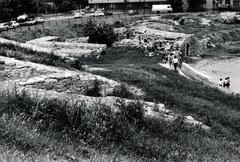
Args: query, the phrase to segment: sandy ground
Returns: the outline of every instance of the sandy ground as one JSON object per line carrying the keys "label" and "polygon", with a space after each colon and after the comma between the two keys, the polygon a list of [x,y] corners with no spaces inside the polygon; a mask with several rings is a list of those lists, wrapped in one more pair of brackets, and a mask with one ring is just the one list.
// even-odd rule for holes
{"label": "sandy ground", "polygon": [[210,77],[209,80],[214,82],[217,83],[218,83],[220,78],[224,78],[229,76],[230,78],[231,87],[230,88],[233,92],[240,93],[240,58],[236,58],[224,59],[214,58],[216,59],[205,59],[200,61],[196,63],[191,65],[192,67],[206,75]]}

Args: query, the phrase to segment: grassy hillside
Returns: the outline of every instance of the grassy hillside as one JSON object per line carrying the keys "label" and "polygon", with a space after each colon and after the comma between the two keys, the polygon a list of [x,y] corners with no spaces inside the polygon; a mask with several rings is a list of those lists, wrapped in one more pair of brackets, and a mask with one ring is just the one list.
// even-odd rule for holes
{"label": "grassy hillside", "polygon": [[[95,71],[94,73],[114,80],[141,88],[146,94],[140,99],[157,103],[164,103],[168,109],[180,114],[193,116],[195,119],[210,127],[211,131],[207,131],[184,124],[182,117],[171,123],[161,120],[147,119],[143,118],[143,109],[141,104],[132,104],[129,106],[119,103],[121,112],[117,113],[112,113],[108,107],[98,104],[90,111],[86,109],[84,103],[79,106],[74,105],[70,106],[62,105],[54,101],[40,101],[16,94],[15,88],[9,88],[13,91],[0,91],[0,159],[14,160],[18,159],[30,161],[55,161],[159,161],[240,161],[240,98],[233,95],[223,93],[217,89],[206,86],[204,83],[189,80],[175,72],[164,68],[158,65],[161,60],[161,56],[147,57],[142,49],[128,48],[108,48],[105,54],[98,60],[93,61],[85,60],[79,64],[90,64],[95,67],[103,67],[111,71]],[[0,54],[6,56],[45,64],[70,68],[75,66],[66,64],[65,60],[55,57],[49,59],[41,53],[37,53],[7,46],[2,46]],[[70,29],[47,29],[36,33],[30,32],[28,34],[22,33],[8,33],[5,37],[21,41],[26,41],[40,36],[49,35],[55,35],[65,37],[63,38],[81,36],[79,29],[74,30]]]}
{"label": "grassy hillside", "polygon": [[[179,113],[192,116],[196,119],[211,127],[211,131],[206,131],[196,128],[189,127],[183,123],[181,118],[172,123],[161,121],[143,119],[141,105],[132,105],[130,108],[123,105],[119,108],[124,112],[119,114],[112,114],[108,108],[99,105],[90,112],[85,110],[83,105],[80,107],[66,107],[53,102],[39,103],[29,98],[19,96],[14,93],[7,93],[1,92],[1,98],[0,103],[3,116],[0,121],[0,129],[1,145],[16,149],[18,151],[33,158],[50,156],[50,157],[58,160],[63,159],[68,161],[72,158],[80,161],[84,160],[89,161],[92,159],[96,161],[103,158],[103,161],[109,161],[115,159],[124,159],[125,161],[138,160],[178,161],[193,160],[198,161],[204,159],[207,161],[217,161],[240,160],[239,148],[240,130],[239,124],[240,120],[240,100],[234,96],[225,94],[216,89],[208,87],[201,83],[189,80],[172,71],[168,70],[157,65],[159,61],[159,57],[152,58],[146,57],[139,59],[139,55],[143,55],[141,51],[128,49],[129,54],[123,50],[115,50],[113,58],[108,55],[113,52],[113,49],[108,51],[104,57],[94,64],[97,66],[104,67],[112,70],[107,72],[101,71],[94,73],[142,88],[146,93],[142,100],[166,104],[167,108]],[[136,53],[131,58],[127,57],[130,53]]]}

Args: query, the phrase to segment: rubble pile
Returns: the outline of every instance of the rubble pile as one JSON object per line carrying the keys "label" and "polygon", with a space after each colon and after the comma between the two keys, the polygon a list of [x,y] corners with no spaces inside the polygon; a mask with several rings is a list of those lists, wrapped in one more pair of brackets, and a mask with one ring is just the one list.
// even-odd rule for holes
{"label": "rubble pile", "polygon": [[88,43],[88,41],[89,37],[80,37],[78,38],[66,39],[65,42],[72,43]]}
{"label": "rubble pile", "polygon": [[[135,26],[129,29],[124,28],[118,29],[118,33],[122,33],[120,34],[125,38],[113,44],[114,47],[132,47],[144,49],[145,51],[150,52],[149,57],[151,54],[151,56],[168,51],[176,49],[180,49],[182,53],[188,53],[194,54],[198,52],[199,48],[198,47],[199,43],[197,39],[191,34],[180,33],[176,32],[172,32],[164,30],[154,29],[157,28],[163,28],[168,27],[171,29],[168,25],[164,26],[165,25],[162,26],[157,23],[149,22],[144,22],[143,25],[139,26]],[[127,39],[126,40],[127,31],[131,37]],[[186,50],[187,45],[189,47],[188,52]],[[152,52],[154,53],[156,54],[152,54]]]}
{"label": "rubble pile", "polygon": [[145,27],[150,28],[158,30],[170,31],[174,31],[175,30],[173,26],[171,25],[161,23],[149,22],[145,22],[147,23],[143,23],[142,26],[147,26]]}
{"label": "rubble pile", "polygon": [[134,48],[135,47],[139,48],[142,46],[139,44],[139,40],[135,39],[124,39],[120,41],[113,44],[114,47],[130,47]]}
{"label": "rubble pile", "polygon": [[178,21],[180,25],[191,26],[203,26],[201,27],[207,26],[211,26],[212,24],[211,20],[205,18],[199,17],[194,17],[185,16],[181,17]]}
{"label": "rubble pile", "polygon": [[239,15],[236,14],[236,12],[224,12],[219,14],[213,15],[213,19],[218,22],[227,24],[231,24],[238,23],[240,22],[240,18]]}

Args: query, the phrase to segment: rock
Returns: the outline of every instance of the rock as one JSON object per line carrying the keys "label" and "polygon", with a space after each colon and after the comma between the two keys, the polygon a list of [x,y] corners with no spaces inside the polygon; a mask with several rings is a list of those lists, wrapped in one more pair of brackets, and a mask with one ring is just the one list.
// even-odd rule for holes
{"label": "rock", "polygon": [[211,26],[212,24],[211,20],[205,18],[201,18],[200,25],[203,26]]}

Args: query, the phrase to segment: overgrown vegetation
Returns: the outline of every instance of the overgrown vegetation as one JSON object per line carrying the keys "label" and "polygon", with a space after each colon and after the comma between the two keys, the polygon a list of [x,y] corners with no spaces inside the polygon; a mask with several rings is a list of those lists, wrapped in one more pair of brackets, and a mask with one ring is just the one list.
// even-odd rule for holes
{"label": "overgrown vegetation", "polygon": [[110,96],[114,96],[122,98],[132,99],[136,99],[137,97],[131,92],[130,91],[126,84],[123,83],[119,86],[115,87],[112,93],[108,95]]}

